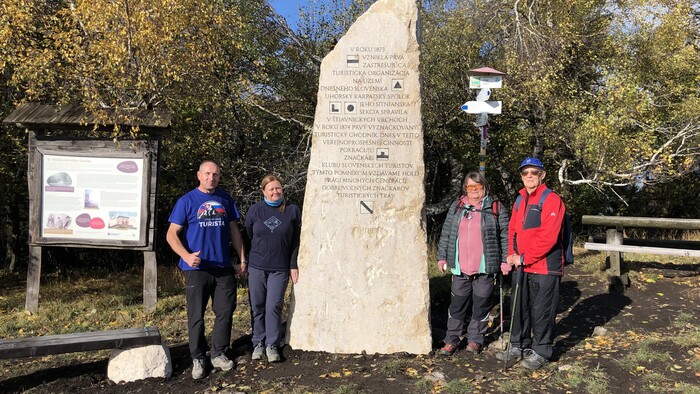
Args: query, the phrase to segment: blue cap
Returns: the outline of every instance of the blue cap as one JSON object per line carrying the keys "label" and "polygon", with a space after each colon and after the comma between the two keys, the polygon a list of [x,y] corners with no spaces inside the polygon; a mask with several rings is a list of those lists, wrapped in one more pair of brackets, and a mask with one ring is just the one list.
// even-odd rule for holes
{"label": "blue cap", "polygon": [[538,167],[544,170],[544,166],[542,162],[538,159],[533,157],[529,157],[522,161],[522,162],[519,168],[520,171],[523,167],[530,166]]}

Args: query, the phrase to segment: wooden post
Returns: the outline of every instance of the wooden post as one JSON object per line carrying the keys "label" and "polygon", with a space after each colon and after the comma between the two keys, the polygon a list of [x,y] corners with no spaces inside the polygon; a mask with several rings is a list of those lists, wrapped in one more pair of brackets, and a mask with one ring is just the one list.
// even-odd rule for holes
{"label": "wooden post", "polygon": [[[629,285],[629,279],[626,271],[624,268],[623,252],[615,251],[610,251],[607,258],[609,263],[609,269],[608,273],[609,279],[610,291],[618,293],[624,292],[625,288]],[[614,228],[608,228],[606,232],[606,244],[615,245],[623,245],[623,230],[622,226],[617,226]]]}
{"label": "wooden post", "polygon": [[[609,272],[611,276],[618,277],[621,275],[622,253],[614,251],[607,252],[609,263]],[[623,235],[621,229],[613,228],[608,228],[606,234],[606,243],[612,245],[623,245]]]}
{"label": "wooden post", "polygon": [[153,251],[144,251],[143,298],[144,309],[146,313],[151,313],[155,312],[157,303],[157,274],[156,253]]}
{"label": "wooden post", "polygon": [[40,276],[41,270],[42,248],[38,246],[29,246],[29,259],[27,273],[27,288],[25,306],[26,310],[32,313],[36,313],[38,309],[39,301]]}
{"label": "wooden post", "polygon": [[481,131],[480,154],[480,165],[479,170],[482,175],[485,175],[486,164],[487,150],[487,139],[488,141],[487,133],[488,127],[487,125],[483,125],[480,130]]}

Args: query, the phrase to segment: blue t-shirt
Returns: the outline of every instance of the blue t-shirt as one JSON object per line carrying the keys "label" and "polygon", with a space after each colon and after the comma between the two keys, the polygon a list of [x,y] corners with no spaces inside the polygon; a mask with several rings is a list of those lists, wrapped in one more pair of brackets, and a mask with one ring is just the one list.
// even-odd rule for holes
{"label": "blue t-shirt", "polygon": [[257,269],[269,271],[282,271],[297,267],[297,257],[299,245],[301,222],[301,216],[299,208],[293,204],[286,205],[284,212],[280,212],[278,207],[272,207],[262,201],[252,206],[247,212],[245,220],[246,231],[251,241],[251,248],[248,260],[249,266]]}
{"label": "blue t-shirt", "polygon": [[217,188],[213,194],[207,194],[196,188],[179,198],[169,218],[169,222],[183,226],[185,231],[185,236],[183,240],[183,246],[190,252],[200,251],[201,265],[196,268],[192,268],[181,258],[178,266],[183,270],[190,270],[231,267],[230,254],[230,225],[237,225],[233,223],[241,217],[235,202],[229,194]]}

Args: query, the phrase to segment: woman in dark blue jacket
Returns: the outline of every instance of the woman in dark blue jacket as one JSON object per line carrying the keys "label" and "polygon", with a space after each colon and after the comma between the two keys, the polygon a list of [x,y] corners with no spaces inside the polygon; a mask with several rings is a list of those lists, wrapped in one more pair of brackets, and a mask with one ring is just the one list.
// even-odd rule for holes
{"label": "woman in dark blue jacket", "polygon": [[285,293],[289,279],[296,284],[298,279],[297,257],[299,246],[301,223],[301,214],[298,206],[285,202],[281,180],[273,175],[267,175],[262,180],[261,187],[264,198],[248,210],[245,221],[246,231],[251,240],[251,249],[248,261],[249,289],[251,307],[254,350],[252,356],[252,360],[260,360],[265,352],[269,362],[277,362],[281,360],[278,348],[281,342],[281,314]]}

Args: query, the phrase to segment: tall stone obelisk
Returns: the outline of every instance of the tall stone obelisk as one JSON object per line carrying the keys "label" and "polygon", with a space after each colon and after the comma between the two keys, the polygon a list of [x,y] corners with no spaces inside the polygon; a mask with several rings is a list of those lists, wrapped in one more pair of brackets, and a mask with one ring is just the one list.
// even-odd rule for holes
{"label": "tall stone obelisk", "polygon": [[424,211],[424,171],[419,68],[418,11],[414,0],[379,0],[357,20],[322,62],[309,168],[304,203],[299,261],[300,280],[294,287],[288,330],[288,341],[292,348],[339,353],[383,353],[406,352],[426,355],[431,349],[429,314],[429,284]]}

